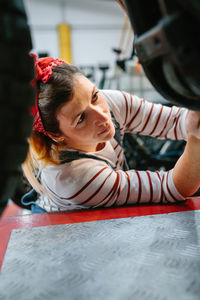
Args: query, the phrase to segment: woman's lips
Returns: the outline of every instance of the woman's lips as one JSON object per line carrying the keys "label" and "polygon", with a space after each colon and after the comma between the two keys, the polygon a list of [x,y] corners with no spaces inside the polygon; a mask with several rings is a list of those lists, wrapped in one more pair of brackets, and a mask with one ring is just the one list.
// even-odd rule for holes
{"label": "woman's lips", "polygon": [[105,129],[98,134],[99,135],[101,135],[108,132],[110,130],[111,126],[109,124]]}

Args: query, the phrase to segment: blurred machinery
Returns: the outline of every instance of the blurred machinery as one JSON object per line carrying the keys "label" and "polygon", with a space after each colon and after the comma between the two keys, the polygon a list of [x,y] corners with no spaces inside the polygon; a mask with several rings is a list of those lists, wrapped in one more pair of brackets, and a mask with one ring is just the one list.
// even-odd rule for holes
{"label": "blurred machinery", "polygon": [[28,147],[27,138],[30,134],[32,125],[32,119],[29,113],[30,108],[34,102],[34,91],[30,84],[34,71],[32,58],[29,55],[32,45],[30,32],[24,7],[23,0],[1,0],[0,21],[0,54],[1,58],[0,63],[0,95],[1,99],[0,118],[0,179],[0,215],[6,205],[8,200],[13,194],[17,186],[20,179],[21,170],[20,165],[25,159]]}

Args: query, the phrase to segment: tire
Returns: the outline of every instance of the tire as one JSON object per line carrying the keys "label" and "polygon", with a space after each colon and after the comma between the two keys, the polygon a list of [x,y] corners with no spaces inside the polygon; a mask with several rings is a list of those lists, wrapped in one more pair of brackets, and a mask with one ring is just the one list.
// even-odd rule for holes
{"label": "tire", "polygon": [[0,215],[5,207],[9,198],[13,195],[21,175],[21,165],[24,161],[26,157],[28,147],[27,138],[31,134],[32,118],[28,111],[34,102],[34,90],[29,83],[33,77],[34,72],[33,63],[33,59],[29,55],[32,45],[30,31],[27,21],[24,5],[22,0],[1,0],[0,23],[0,93],[1,97],[0,120],[0,157],[1,161],[0,184]]}
{"label": "tire", "polygon": [[199,60],[200,44],[199,38],[200,34],[200,9],[199,0],[195,0],[191,1],[187,0],[183,1],[179,0],[172,1],[138,0],[124,0],[126,7],[134,32],[134,48],[145,73],[148,79],[159,93],[167,100],[177,105],[186,107],[190,109],[200,111],[200,64]]}

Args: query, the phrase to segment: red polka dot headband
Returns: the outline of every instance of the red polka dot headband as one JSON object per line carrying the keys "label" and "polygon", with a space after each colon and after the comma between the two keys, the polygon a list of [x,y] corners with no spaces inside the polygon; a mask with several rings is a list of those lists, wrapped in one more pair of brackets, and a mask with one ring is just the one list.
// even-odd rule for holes
{"label": "red polka dot headband", "polygon": [[[35,67],[35,80],[34,78],[31,82],[33,86],[36,86],[37,81],[41,80],[42,82],[47,83],[51,76],[53,67],[63,64],[68,64],[64,61],[59,59],[55,59],[51,57],[46,57],[38,59],[37,55],[33,53],[32,52],[31,56],[33,56]],[[47,133],[44,128],[38,106],[38,101],[37,96],[36,94],[35,106],[31,108],[31,113],[34,117],[33,124],[33,131],[37,131],[41,132],[45,135],[47,135]]]}

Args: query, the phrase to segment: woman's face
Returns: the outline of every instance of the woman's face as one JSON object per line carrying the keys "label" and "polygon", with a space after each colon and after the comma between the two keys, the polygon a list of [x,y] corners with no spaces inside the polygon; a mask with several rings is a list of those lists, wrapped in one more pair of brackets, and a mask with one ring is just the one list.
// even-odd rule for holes
{"label": "woman's face", "polygon": [[74,77],[74,91],[72,100],[63,105],[59,111],[57,115],[57,119],[59,122],[59,126],[62,133],[61,136],[69,146],[75,149],[82,151],[89,152],[93,152],[98,150],[102,148],[105,142],[111,139],[114,135],[115,131],[113,123],[111,117],[108,105],[104,96],[96,87],[95,85],[84,76],[79,75]]}

